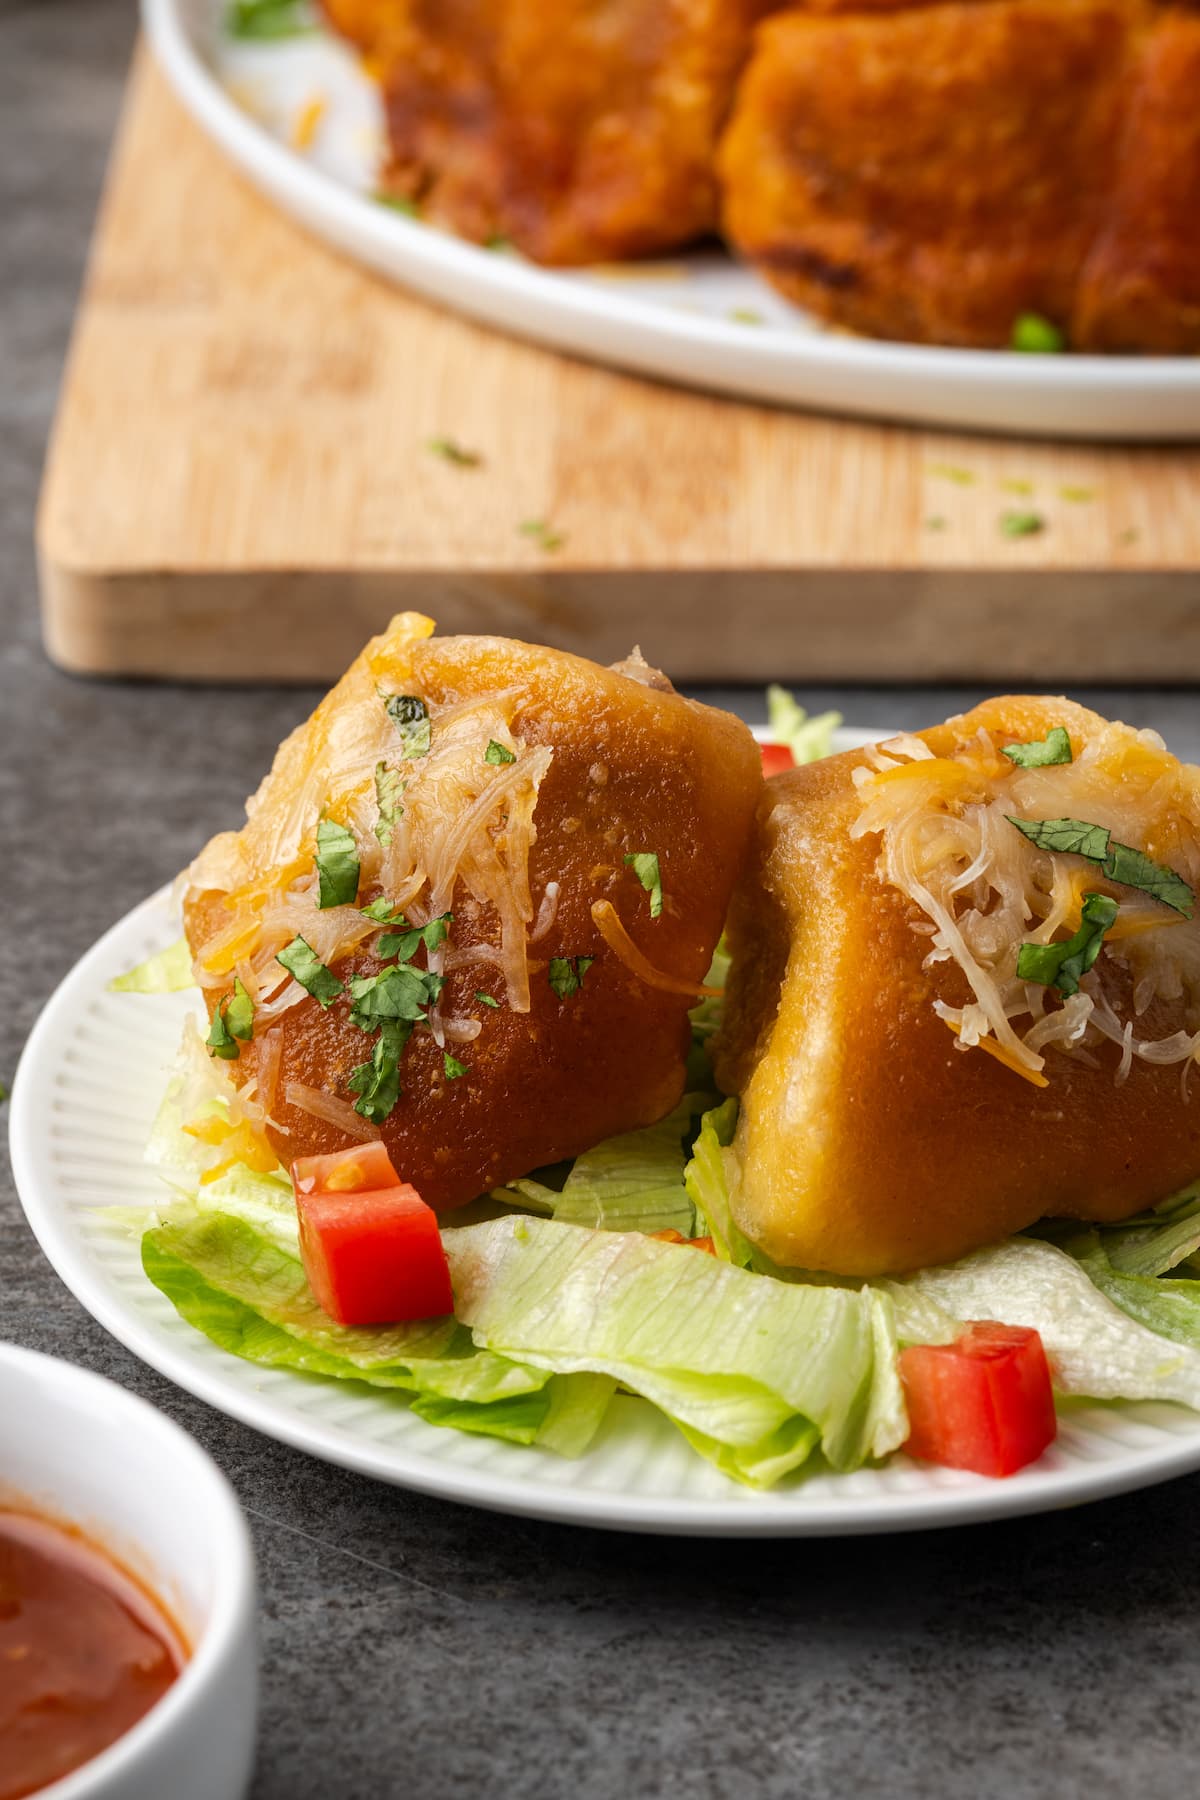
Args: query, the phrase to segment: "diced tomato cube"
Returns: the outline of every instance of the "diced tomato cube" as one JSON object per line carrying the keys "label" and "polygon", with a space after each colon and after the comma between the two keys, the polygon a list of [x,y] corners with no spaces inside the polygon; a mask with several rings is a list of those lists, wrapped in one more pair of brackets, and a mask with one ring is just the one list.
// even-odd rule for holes
{"label": "diced tomato cube", "polygon": [[981,1321],[970,1325],[964,1335],[950,1345],[910,1347],[902,1352],[898,1362],[912,1428],[905,1449],[916,1458],[995,1477],[1007,1476],[1037,1459],[1057,1435],[1050,1371],[1038,1331]]}
{"label": "diced tomato cube", "polygon": [[795,761],[792,751],[787,746],[778,744],[765,744],[760,746],[762,759],[763,775],[767,778],[795,767]]}
{"label": "diced tomato cube", "polygon": [[296,1192],[302,1258],[310,1286],[320,1306],[336,1321],[350,1326],[409,1321],[445,1315],[454,1309],[448,1265],[435,1214],[410,1185],[398,1185],[363,1192]]}
{"label": "diced tomato cube", "polygon": [[297,1193],[353,1193],[367,1190],[399,1187],[400,1179],[383,1144],[375,1141],[325,1155],[296,1159],[291,1168],[292,1183]]}

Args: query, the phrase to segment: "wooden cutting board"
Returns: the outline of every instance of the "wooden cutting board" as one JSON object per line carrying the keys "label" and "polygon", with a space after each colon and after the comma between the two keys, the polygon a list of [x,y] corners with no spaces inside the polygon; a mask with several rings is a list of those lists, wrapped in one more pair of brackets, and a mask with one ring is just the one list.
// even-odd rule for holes
{"label": "wooden cutting board", "polygon": [[[395,609],[428,610],[444,630],[513,633],[612,661],[635,642],[679,679],[1200,680],[1200,449],[1095,448],[977,439],[786,413],[673,389],[546,353],[435,311],[312,242],[256,196],[184,115],[143,50],[135,65],[96,234],[45,476],[39,525],[43,610],[49,654],[71,671],[199,679],[328,681]],[[1043,521],[1036,535],[1005,536],[1004,515],[1028,513]],[[428,447],[449,438],[481,460],[463,467]]]}

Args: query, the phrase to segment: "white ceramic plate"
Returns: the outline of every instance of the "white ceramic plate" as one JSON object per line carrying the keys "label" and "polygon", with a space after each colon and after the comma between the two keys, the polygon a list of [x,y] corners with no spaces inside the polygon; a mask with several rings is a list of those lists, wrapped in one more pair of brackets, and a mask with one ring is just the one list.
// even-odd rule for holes
{"label": "white ceramic plate", "polygon": [[[896,345],[828,333],[722,252],[687,253],[664,264],[570,273],[551,273],[508,254],[495,254],[403,217],[369,198],[383,134],[377,97],[348,50],[325,34],[267,44],[229,44],[219,28],[223,0],[141,0],[148,33],[167,78],[200,125],[256,186],[316,235],[420,294],[502,329],[569,352],[657,377],[786,405],[959,427],[1055,436],[1158,440],[1200,438],[1200,357],[1155,359],[1017,355]],[[314,140],[303,155],[289,146],[302,110],[316,98],[325,105]],[[752,312],[762,323],[738,322],[735,312]]]}
{"label": "white ceramic plate", "polygon": [[[159,1201],[164,1188],[141,1156],[194,995],[144,996],[107,993],[107,981],[175,940],[180,930],[163,888],[114,926],[66,977],[39,1017],[19,1066],[11,1104],[11,1149],[18,1191],[37,1240],[66,1285],[101,1324],[153,1367],[223,1412],[312,1454],[392,1483],[491,1509],[601,1527],[678,1534],[797,1536],[908,1530],[1056,1509],[1132,1489],[1200,1468],[1200,1416],[1169,1404],[1071,1406],[1062,1416],[1057,1441],[1037,1465],[998,1482],[894,1458],[882,1469],[809,1477],[765,1495],[739,1488],[694,1454],[671,1425],[645,1402],[618,1397],[594,1446],[578,1461],[432,1426],[415,1417],[401,1400],[368,1388],[258,1367],[219,1349],[183,1322],[141,1271],[137,1242],[105,1220],[102,1208]],[[842,732],[840,748],[876,739],[877,733]]]}

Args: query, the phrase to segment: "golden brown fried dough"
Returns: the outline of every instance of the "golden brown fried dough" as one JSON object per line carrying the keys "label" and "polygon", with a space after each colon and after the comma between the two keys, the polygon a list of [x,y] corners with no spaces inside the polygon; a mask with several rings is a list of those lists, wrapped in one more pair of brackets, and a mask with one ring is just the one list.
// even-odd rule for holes
{"label": "golden brown fried dough", "polygon": [[1195,18],[1132,0],[967,0],[961,4],[879,10],[868,6],[787,12],[762,25],[720,153],[724,228],[732,243],[791,299],[854,330],[885,337],[962,345],[1007,346],[1019,314],[1033,312],[1059,325],[1074,348],[1193,349],[1200,347],[1200,136]]}
{"label": "golden brown fried dough", "polygon": [[767,0],[550,0],[325,0],[332,22],[366,49],[384,89],[392,156],[391,184],[421,206],[422,215],[478,241],[505,238],[539,262],[569,264],[637,257],[678,246],[712,229],[716,222],[715,145],[749,41],[749,28]]}
{"label": "golden brown fried dough", "polygon": [[[1119,1220],[1163,1198],[1200,1172],[1200,1080],[1181,1081],[1189,1057],[1157,1065],[1135,1054],[1120,1081],[1121,1046],[1090,1033],[1068,1050],[1042,1044],[1041,1067],[1023,1079],[1000,1043],[963,1049],[936,1004],[956,1012],[974,998],[961,966],[937,951],[928,913],[884,876],[880,834],[850,835],[869,791],[852,779],[867,759],[858,750],[776,777],[763,790],[750,862],[733,900],[729,930],[732,957],[725,1026],[714,1047],[718,1079],[743,1099],[735,1148],[740,1174],[733,1205],[740,1228],[780,1264],[870,1277],[947,1261],[1052,1214],[1087,1220]],[[1194,878],[1200,863],[1200,771],[1181,765],[1150,740],[1060,699],[998,700],[919,736],[935,756],[883,776],[909,835],[901,856],[933,887],[931,866],[957,845],[954,877],[978,840],[980,809],[987,804],[1000,858],[987,865],[1000,883],[1016,881],[1017,939],[1034,936],[1042,907],[1067,914],[1055,942],[1077,927],[1082,890],[1118,898],[1120,914],[1088,980],[1142,1045],[1200,1027],[1200,925],[1072,857],[1052,859],[1028,845],[1006,816],[1086,816]],[[1020,772],[999,753],[1003,744],[1040,739],[1056,724],[1068,728],[1075,763]],[[989,884],[970,923],[978,950],[1000,913],[1000,895]],[[1017,940],[984,959],[998,982],[1013,977]],[[1068,1003],[1049,989],[1030,989],[1049,1014]],[[1027,920],[1020,905],[1026,879],[1035,905]]]}
{"label": "golden brown fried dough", "polygon": [[[349,907],[313,912],[313,837],[319,809],[354,831],[362,861],[359,906],[382,892],[400,898],[414,921],[429,916],[430,882],[455,869],[440,1011],[448,1035],[444,1052],[430,1028],[419,1024],[400,1060],[401,1096],[380,1130],[397,1169],[430,1203],[444,1208],[666,1114],[681,1096],[690,1039],[687,1012],[708,967],[746,844],[762,779],[758,749],[740,720],[679,696],[636,659],[620,674],[567,654],[498,638],[420,638],[428,623],[407,614],[371,644],[306,725],[284,745],[240,835],[214,841],[192,871],[186,926],[211,1010],[230,993],[236,968],[266,997],[232,1072],[237,1083],[261,1075],[270,1141],[283,1161],[342,1147],[352,1135],[286,1099],[292,1083],[351,1106],[350,1073],[371,1055],[374,1038],[353,1024],[345,995],[326,1008],[305,995],[273,1021],[268,1015],[282,976],[273,952],[292,932],[357,943],[328,962],[342,982],[379,971],[377,928]],[[429,755],[405,761],[378,690],[421,696],[431,717]],[[647,984],[607,942],[592,916],[595,903],[606,901],[645,960],[679,984],[676,992]],[[382,849],[375,835],[377,759],[408,783],[392,843]],[[658,854],[663,899],[661,917],[652,917],[652,896],[623,858],[642,851]],[[527,882],[515,965],[501,915]],[[576,991],[560,993],[551,984],[551,959],[570,959]],[[535,790],[527,861],[514,843]],[[490,944],[511,952],[475,960],[471,951]],[[468,1068],[457,1079],[446,1069],[445,1050]],[[489,743],[509,754],[488,762]]]}

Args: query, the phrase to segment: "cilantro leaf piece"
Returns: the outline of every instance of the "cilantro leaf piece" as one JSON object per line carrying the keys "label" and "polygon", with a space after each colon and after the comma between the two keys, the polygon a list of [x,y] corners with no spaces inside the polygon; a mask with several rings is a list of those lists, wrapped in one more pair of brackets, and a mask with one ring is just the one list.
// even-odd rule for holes
{"label": "cilantro leaf piece", "polygon": [[1170,867],[1155,862],[1135,847],[1112,841],[1110,832],[1104,827],[1072,818],[1038,821],[1024,820],[1005,815],[1038,848],[1062,854],[1078,854],[1097,864],[1103,874],[1115,882],[1144,891],[1190,920],[1193,915],[1195,896],[1189,884]]}
{"label": "cilantro leaf piece", "polygon": [[385,762],[381,761],[376,765],[374,780],[379,811],[374,831],[381,845],[385,848],[390,844],[396,824],[404,811],[400,798],[406,785],[397,770],[389,768]]}
{"label": "cilantro leaf piece", "polygon": [[1066,345],[1065,336],[1061,329],[1041,315],[1031,312],[1025,312],[1018,315],[1013,325],[1010,343],[1014,351],[1030,354],[1050,354],[1062,352]]}
{"label": "cilantro leaf piece", "polygon": [[420,218],[420,209],[416,201],[407,196],[377,189],[370,197],[377,204],[411,218],[416,219]]}
{"label": "cilantro leaf piece", "polygon": [[429,754],[431,740],[431,725],[425,701],[420,696],[392,695],[384,697],[385,707],[400,736],[402,756],[407,760],[414,760]]}
{"label": "cilantro leaf piece", "polygon": [[462,468],[477,468],[482,464],[483,458],[479,453],[463,446],[451,437],[437,437],[427,441],[427,449],[453,465]]}
{"label": "cilantro leaf piece", "polygon": [[231,0],[223,16],[227,34],[237,39],[270,40],[309,34],[317,28],[307,0]]}
{"label": "cilantro leaf piece", "polygon": [[491,1008],[496,1009],[500,1008],[500,1002],[496,998],[485,992],[477,990],[474,996],[475,1000],[480,1003]]}
{"label": "cilantro leaf piece", "polygon": [[352,1003],[350,1017],[353,1024],[365,1031],[372,1031],[384,1020],[416,1022],[424,1019],[426,1007],[436,999],[442,980],[407,964],[390,965],[374,976],[352,977],[349,984]]}
{"label": "cilantro leaf piece", "polygon": [[520,534],[533,540],[541,550],[549,553],[560,549],[566,541],[565,536],[544,519],[537,518],[521,522],[517,528]]}
{"label": "cilantro leaf piece", "polygon": [[469,1074],[469,1067],[452,1056],[449,1052],[444,1052],[444,1072],[447,1080],[453,1080]]}
{"label": "cilantro leaf piece", "polygon": [[428,922],[425,926],[410,928],[401,934],[387,933],[378,940],[377,951],[381,959],[388,960],[395,958],[404,963],[409,962],[422,942],[428,952],[435,951],[446,938],[453,913],[448,912]]}
{"label": "cilantro leaf piece", "polygon": [[1046,522],[1042,515],[1030,510],[1021,511],[1009,510],[1000,515],[999,528],[1002,535],[1013,539],[1040,534],[1045,528]]}
{"label": "cilantro leaf piece", "polygon": [[594,957],[581,956],[572,959],[560,957],[550,959],[548,974],[549,985],[560,999],[564,999],[575,993],[582,986],[584,977],[594,961]]}
{"label": "cilantro leaf piece", "polygon": [[1068,764],[1073,761],[1073,752],[1068,732],[1063,726],[1055,726],[1050,729],[1043,740],[1034,740],[1002,746],[1002,753],[1018,766],[1028,768]]}
{"label": "cilantro leaf piece", "polygon": [[211,1021],[210,1030],[205,1042],[211,1056],[225,1060],[236,1060],[240,1054],[240,1046],[229,1030],[226,1022],[224,1005],[219,1002]]}
{"label": "cilantro leaf piece", "polygon": [[1038,848],[1060,854],[1076,854],[1098,863],[1103,863],[1108,851],[1110,833],[1105,827],[1072,818],[1064,818],[1035,821],[1005,815],[1027,839]]}
{"label": "cilantro leaf piece", "polygon": [[1173,870],[1155,862],[1135,847],[1112,841],[1103,871],[1111,880],[1146,892],[1186,917],[1192,918],[1195,896],[1189,884]]}
{"label": "cilantro leaf piece", "polygon": [[305,939],[298,935],[275,958],[325,1009],[344,991],[344,984],[322,963]]}
{"label": "cilantro leaf piece", "polygon": [[253,1027],[254,1007],[252,999],[239,977],[235,978],[234,993],[226,1003],[224,1014],[227,1027],[234,1037],[243,1041],[250,1041],[253,1037]]}
{"label": "cilantro leaf piece", "polygon": [[411,1022],[389,1020],[382,1024],[370,1061],[357,1066],[346,1079],[349,1090],[359,1095],[354,1110],[376,1125],[381,1125],[390,1115],[400,1096],[399,1062],[412,1031]]}
{"label": "cilantro leaf piece", "polygon": [[359,883],[360,865],[354,836],[346,827],[323,818],[317,824],[315,862],[319,880],[318,910],[355,903]]}
{"label": "cilantro leaf piece", "polygon": [[380,895],[361,910],[364,916],[384,925],[408,925],[403,911],[393,906],[392,902],[384,895]]}
{"label": "cilantro leaf piece", "polygon": [[650,912],[652,918],[660,917],[663,910],[663,895],[658,854],[653,852],[640,852],[624,855],[624,863],[632,868],[641,884],[651,895]]}
{"label": "cilantro leaf piece", "polygon": [[1055,988],[1068,997],[1078,992],[1081,977],[1095,964],[1105,936],[1118,916],[1118,903],[1110,896],[1094,892],[1084,895],[1079,930],[1067,941],[1045,945],[1023,944],[1018,954],[1017,973],[1019,979]]}
{"label": "cilantro leaf piece", "polygon": [[497,766],[511,764],[517,759],[514,753],[501,744],[494,740],[490,740],[487,747],[484,758],[486,763]]}

